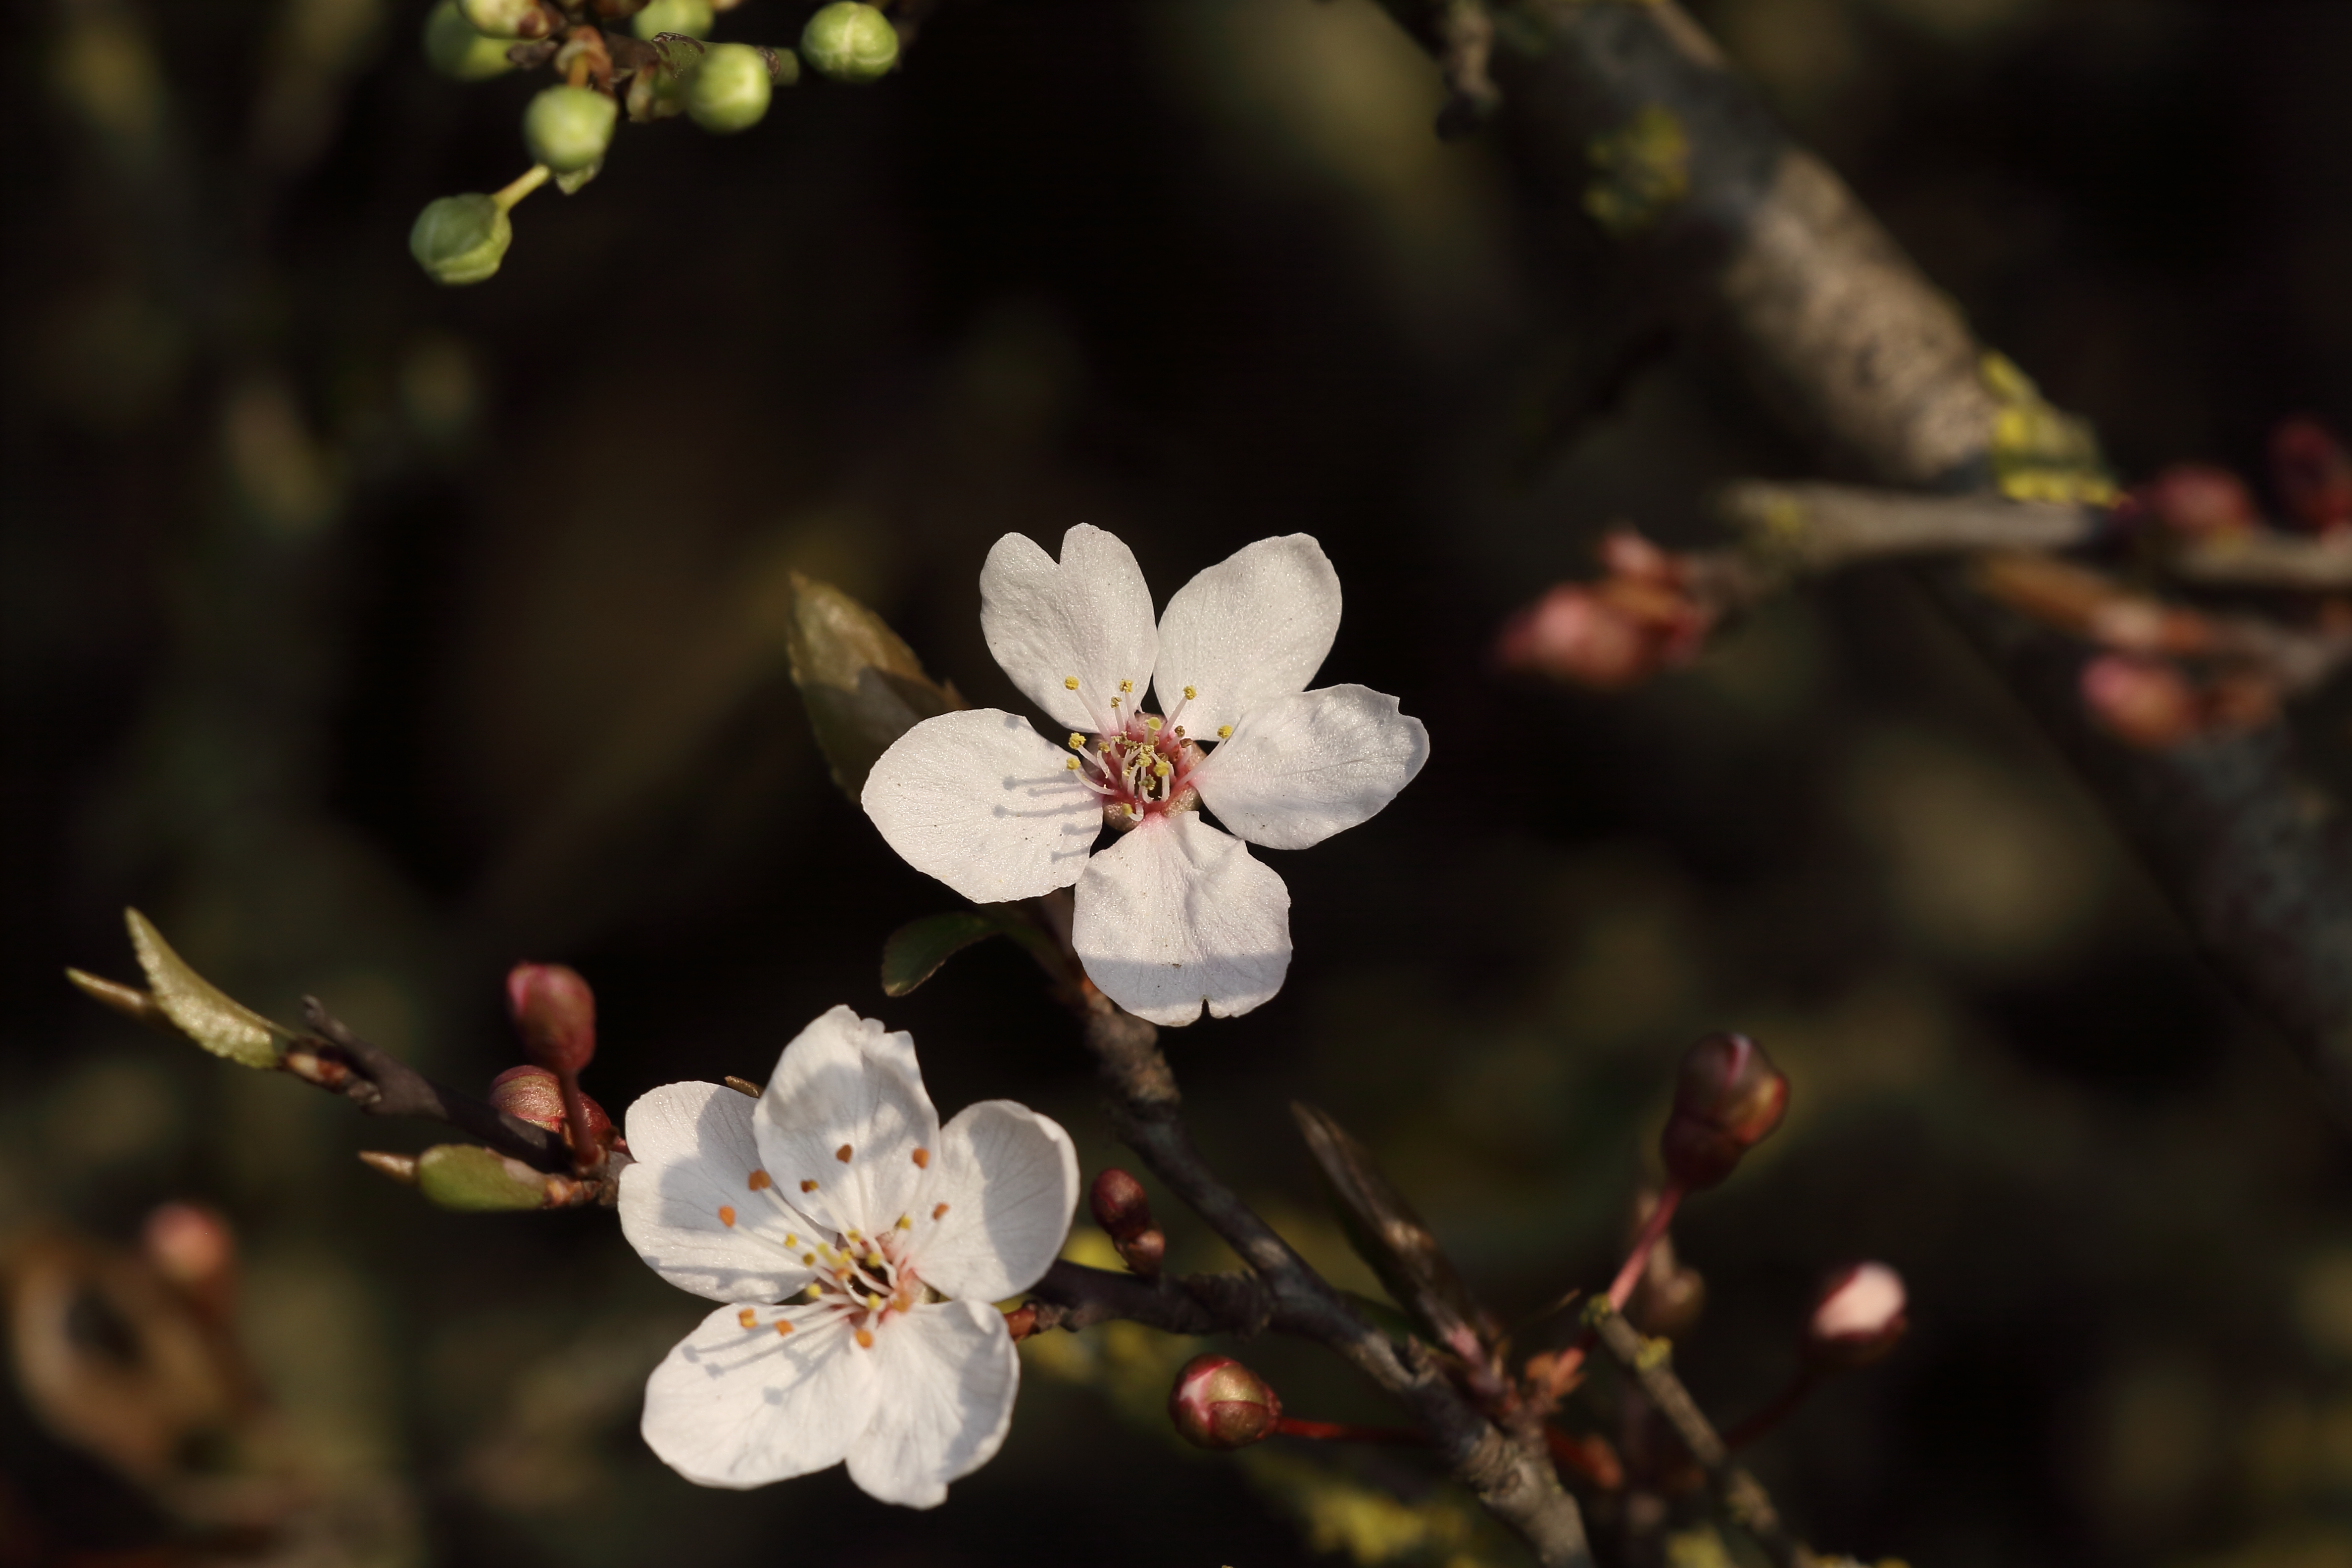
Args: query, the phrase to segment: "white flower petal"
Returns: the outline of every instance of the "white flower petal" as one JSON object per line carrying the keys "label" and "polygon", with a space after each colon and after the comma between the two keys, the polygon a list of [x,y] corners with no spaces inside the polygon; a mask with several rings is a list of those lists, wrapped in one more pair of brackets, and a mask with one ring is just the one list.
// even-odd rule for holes
{"label": "white flower petal", "polygon": [[1074,945],[1090,980],[1122,1007],[1158,1025],[1179,1026],[1194,1021],[1204,1001],[1214,1017],[1244,1014],[1272,997],[1280,988],[1292,952],[1287,928],[1288,893],[1277,873],[1252,858],[1243,842],[1200,821],[1192,811],[1148,819],[1113,847],[1091,858],[1075,891]]}
{"label": "white flower petal", "polygon": [[622,1173],[618,1209],[624,1234],[651,1268],[682,1289],[723,1301],[779,1301],[805,1286],[813,1275],[783,1247],[786,1235],[807,1232],[808,1225],[782,1201],[772,1184],[751,1184],[762,1163],[753,1132],[754,1100],[732,1089],[707,1083],[687,1082],[659,1087],[638,1099],[626,1112],[626,1137],[636,1161]]}
{"label": "white flower petal", "polygon": [[846,1454],[849,1476],[861,1489],[880,1500],[918,1508],[935,1507],[946,1498],[947,1483],[970,1473],[995,1455],[1008,1428],[1019,1382],[1019,1359],[1003,1315],[985,1301],[953,1301],[924,1307],[880,1325],[871,1353],[880,1391],[873,1418]]}
{"label": "white flower petal", "polygon": [[923,1175],[922,1165],[939,1147],[939,1122],[916,1062],[911,1037],[838,1005],[816,1019],[788,1045],[755,1107],[754,1130],[766,1169],[793,1205],[841,1231],[877,1236],[913,1208]]}
{"label": "white flower petal", "polygon": [[766,1312],[752,1328],[742,1327],[737,1308],[717,1310],[671,1352],[648,1378],[641,1432],[654,1453],[688,1479],[709,1487],[750,1488],[824,1468],[843,1459],[875,1417],[880,1378],[874,1356],[856,1348],[844,1317],[779,1336]]}
{"label": "white flower petal", "polygon": [[876,762],[864,786],[860,803],[892,848],[911,865],[976,902],[998,902],[1034,897],[1076,881],[1102,825],[1101,802],[1066,765],[1072,753],[1040,736],[1024,718],[995,709],[942,714],[913,726]]}
{"label": "white flower petal", "polygon": [[1428,737],[1421,721],[1401,714],[1398,700],[1358,685],[1342,685],[1284,697],[1252,710],[1192,776],[1203,802],[1233,833],[1250,843],[1283,850],[1307,847],[1377,814],[1415,776],[1428,758]]}
{"label": "white flower petal", "polygon": [[1079,1168],[1070,1139],[1056,1122],[1010,1100],[991,1100],[968,1106],[942,1128],[940,1150],[922,1200],[928,1206],[915,1216],[911,1257],[920,1279],[952,1298],[987,1302],[1003,1299],[1033,1286],[1057,1257],[1066,1238],[1079,1191]]}
{"label": "white flower petal", "polygon": [[[1341,616],[1341,588],[1336,573],[1316,540],[1304,533],[1257,541],[1196,575],[1171,599],[1160,623],[1156,687],[1160,712],[1172,713],[1179,700],[1186,700],[1181,721],[1188,735],[1209,741],[1222,725],[1235,725],[1259,703],[1303,690],[1330,650]],[[1198,694],[1188,701],[1181,696],[1188,685]]]}
{"label": "white flower petal", "polygon": [[[1062,727],[1099,734],[1110,723],[1110,698],[1119,695],[1120,681],[1133,682],[1120,711],[1131,713],[1150,684],[1157,642],[1150,591],[1131,551],[1113,534],[1082,523],[1065,533],[1059,564],[1025,535],[1005,534],[991,550],[981,576],[982,629],[992,654],[1020,689]],[[1065,682],[1073,676],[1081,683],[1074,691]]]}

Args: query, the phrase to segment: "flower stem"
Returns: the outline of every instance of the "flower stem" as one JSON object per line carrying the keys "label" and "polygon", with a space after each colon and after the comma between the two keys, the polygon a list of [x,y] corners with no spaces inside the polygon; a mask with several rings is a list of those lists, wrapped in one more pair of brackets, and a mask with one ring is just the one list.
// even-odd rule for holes
{"label": "flower stem", "polygon": [[597,1169],[604,1162],[604,1152],[591,1135],[585,1099],[579,1088],[576,1072],[567,1069],[556,1074],[565,1113],[574,1170],[583,1174]]}
{"label": "flower stem", "polygon": [[493,194],[491,198],[502,211],[509,210],[526,196],[551,178],[551,171],[545,164],[535,164],[530,171]]}
{"label": "flower stem", "polygon": [[1670,1182],[1665,1185],[1610,1289],[1609,1300],[1612,1310],[1622,1313],[1638,1284],[1651,1253],[1670,1225],[1683,1194],[1681,1185]]}
{"label": "flower stem", "polygon": [[1381,1427],[1304,1420],[1287,1416],[1276,1416],[1269,1429],[1273,1433],[1322,1441],[1349,1441],[1391,1444],[1424,1445],[1430,1439],[1419,1429],[1401,1427]]}

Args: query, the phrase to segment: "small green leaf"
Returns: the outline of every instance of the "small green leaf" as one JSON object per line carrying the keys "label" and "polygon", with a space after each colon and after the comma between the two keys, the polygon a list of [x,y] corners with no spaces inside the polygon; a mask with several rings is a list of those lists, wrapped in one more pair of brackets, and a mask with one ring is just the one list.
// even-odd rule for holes
{"label": "small green leaf", "polygon": [[69,982],[87,995],[127,1017],[173,1035],[179,1033],[151,993],[69,967],[64,972]]}
{"label": "small green leaf", "polygon": [[184,963],[144,916],[134,909],[125,910],[127,926],[139,961],[147,976],[155,1005],[179,1031],[208,1051],[249,1068],[277,1068],[296,1033],[243,1006],[218,990]]}
{"label": "small green leaf", "polygon": [[786,639],[792,676],[807,706],[815,735],[837,785],[855,802],[876,759],[903,733],[921,721],[964,706],[951,687],[931,681],[911,650],[878,616],[839,589],[793,573]]}
{"label": "small green leaf", "polygon": [[1048,936],[1033,923],[1013,913],[977,909],[921,918],[898,929],[887,941],[880,970],[885,994],[895,997],[908,994],[928,980],[948,959],[965,948],[992,936],[1003,935],[1019,942],[1052,971],[1060,968],[1060,955]]}
{"label": "small green leaf", "polygon": [[416,1160],[414,1180],[425,1197],[440,1207],[467,1212],[530,1211],[547,1206],[547,1183],[541,1172],[481,1146],[444,1144],[428,1148]]}

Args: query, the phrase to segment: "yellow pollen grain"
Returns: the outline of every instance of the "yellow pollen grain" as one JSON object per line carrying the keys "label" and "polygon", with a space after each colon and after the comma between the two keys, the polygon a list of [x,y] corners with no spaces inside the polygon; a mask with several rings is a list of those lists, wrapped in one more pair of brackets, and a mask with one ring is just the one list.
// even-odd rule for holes
{"label": "yellow pollen grain", "polygon": [[1229,739],[1233,731],[1233,727],[1229,724],[1219,726],[1217,735],[1220,740]]}
{"label": "yellow pollen grain", "polygon": [[1086,737],[1082,733],[1072,731],[1067,738],[1067,745],[1074,750],[1084,751]]}
{"label": "yellow pollen grain", "polygon": [[736,1222],[736,1214],[734,1209],[728,1205],[721,1205],[718,1210],[718,1216],[725,1226],[731,1228]]}
{"label": "yellow pollen grain", "polygon": [[1185,700],[1197,700],[1197,690],[1193,686],[1188,685],[1182,688],[1182,694]]}
{"label": "yellow pollen grain", "polygon": [[749,1173],[748,1189],[754,1192],[763,1190],[772,1185],[772,1179],[763,1169],[754,1169]]}
{"label": "yellow pollen grain", "polygon": [[817,1190],[819,1184],[814,1178],[803,1179],[800,1184],[800,1190],[804,1194]]}
{"label": "yellow pollen grain", "polygon": [[1119,684],[1119,689],[1122,694],[1131,693],[1133,689],[1133,683],[1131,679],[1122,679]]}
{"label": "yellow pollen grain", "polygon": [[1066,759],[1066,771],[1077,771],[1080,765],[1078,760],[1075,757]]}
{"label": "yellow pollen grain", "polygon": [[901,1215],[896,1222],[895,1228],[903,1231],[911,1229],[913,1223],[910,1217]]}
{"label": "yellow pollen grain", "polygon": [[918,1147],[911,1152],[912,1163],[919,1169],[927,1169],[929,1162],[929,1152],[927,1148]]}
{"label": "yellow pollen grain", "polygon": [[803,1289],[802,1294],[803,1298],[812,1303],[821,1299],[822,1291],[818,1285],[813,1283]]}
{"label": "yellow pollen grain", "polygon": [[859,1347],[863,1349],[871,1349],[874,1342],[871,1332],[864,1328],[856,1330],[855,1337]]}
{"label": "yellow pollen grain", "polygon": [[852,1146],[845,1142],[835,1151],[835,1157],[838,1161],[846,1164],[852,1158]]}
{"label": "yellow pollen grain", "polygon": [[793,1325],[787,1320],[779,1318],[774,1326],[775,1330],[779,1336],[787,1335],[793,1331]]}
{"label": "yellow pollen grain", "polygon": [[[802,1260],[803,1266],[813,1268],[816,1262],[816,1256],[814,1252],[803,1254]],[[809,1288],[814,1290],[814,1287]]]}
{"label": "yellow pollen grain", "polygon": [[1077,689],[1079,685],[1078,678],[1075,676],[1065,677],[1064,685],[1066,689],[1074,691]]}
{"label": "yellow pollen grain", "polygon": [[847,1239],[854,1243],[862,1239],[861,1233],[853,1227],[845,1233]]}
{"label": "yellow pollen grain", "polygon": [[753,1308],[746,1307],[740,1310],[738,1317],[739,1323],[745,1331],[756,1327],[756,1313]]}
{"label": "yellow pollen grain", "polygon": [[799,1246],[797,1236],[792,1233],[788,1233],[784,1239],[784,1245],[788,1249]]}
{"label": "yellow pollen grain", "polygon": [[949,1210],[950,1205],[945,1202],[940,1202],[935,1206],[931,1216],[935,1222],[942,1218]]}

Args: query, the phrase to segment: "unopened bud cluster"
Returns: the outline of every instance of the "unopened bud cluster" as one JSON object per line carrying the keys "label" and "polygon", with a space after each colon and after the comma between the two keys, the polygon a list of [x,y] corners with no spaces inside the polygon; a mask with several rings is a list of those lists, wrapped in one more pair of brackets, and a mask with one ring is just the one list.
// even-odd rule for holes
{"label": "unopened bud cluster", "polygon": [[1740,1034],[1724,1033],[1706,1037],[1687,1052],[1677,1079],[1673,1108],[1660,1145],[1668,1177],[1685,1192],[1702,1191],[1727,1179],[1747,1151],[1770,1134],[1784,1118],[1789,1096],[1789,1082],[1753,1040]]}
{"label": "unopened bud cluster", "polygon": [[1808,1365],[1822,1371],[1849,1370],[1872,1363],[1890,1352],[1907,1331],[1907,1295],[1903,1280],[1894,1269],[1880,1262],[1864,1262],[1832,1274],[1818,1292],[1806,1326],[1803,1352]]}
{"label": "unopened bud cluster", "polygon": [[1281,1414],[1281,1403],[1273,1390],[1247,1367],[1230,1357],[1212,1352],[1194,1357],[1179,1371],[1170,1397],[1169,1415],[1179,1435],[1196,1446],[1210,1449],[1231,1449],[1250,1446],[1271,1435]]}
{"label": "unopened bud cluster", "polygon": [[1563,583],[1504,624],[1495,653],[1503,668],[1537,674],[1600,690],[1619,690],[1696,658],[1717,616],[1693,595],[1683,562],[1630,531],[1617,531],[1602,542],[1601,561],[1609,574],[1596,583]]}
{"label": "unopened bud cluster", "polygon": [[1157,1277],[1163,1262],[1166,1245],[1163,1233],[1157,1227],[1146,1192],[1136,1177],[1118,1168],[1108,1168],[1099,1173],[1090,1191],[1090,1207],[1096,1222],[1108,1234],[1124,1261],[1134,1273],[1147,1279]]}

